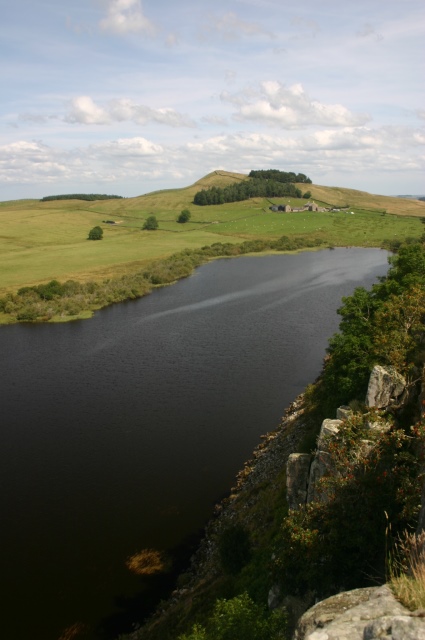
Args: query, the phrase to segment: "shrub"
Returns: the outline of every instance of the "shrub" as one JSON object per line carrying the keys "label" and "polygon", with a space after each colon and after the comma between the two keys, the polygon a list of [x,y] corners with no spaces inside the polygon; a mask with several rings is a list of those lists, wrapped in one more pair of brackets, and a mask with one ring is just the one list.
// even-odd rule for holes
{"label": "shrub", "polygon": [[95,226],[89,231],[88,238],[90,240],[101,240],[103,237],[103,231],[101,227],[97,226]]}
{"label": "shrub", "polygon": [[287,625],[285,612],[275,610],[271,614],[258,604],[254,603],[246,592],[229,600],[221,599],[217,600],[212,615],[207,622],[206,627],[198,624],[193,626],[191,634],[179,636],[179,640],[276,640],[285,638]]}
{"label": "shrub", "polygon": [[184,223],[188,222],[191,217],[191,212],[187,209],[183,209],[185,210],[182,210],[177,219],[177,222],[180,223]]}
{"label": "shrub", "polygon": [[144,231],[145,230],[154,230],[158,229],[158,223],[157,219],[154,215],[150,215],[146,220],[143,226]]}
{"label": "shrub", "polygon": [[364,447],[365,430],[364,421],[376,421],[380,416],[354,416],[327,446],[335,473],[322,479],[323,490],[329,498],[327,502],[308,504],[303,510],[293,511],[284,519],[276,555],[276,578],[289,593],[303,593],[313,589],[321,598],[336,592],[341,588],[348,589],[367,585],[385,578],[385,534],[388,517],[396,536],[416,520],[420,497],[421,483],[419,479],[418,453],[424,445],[424,430],[420,424],[414,427],[409,436],[401,429],[394,428],[379,437],[372,447]]}

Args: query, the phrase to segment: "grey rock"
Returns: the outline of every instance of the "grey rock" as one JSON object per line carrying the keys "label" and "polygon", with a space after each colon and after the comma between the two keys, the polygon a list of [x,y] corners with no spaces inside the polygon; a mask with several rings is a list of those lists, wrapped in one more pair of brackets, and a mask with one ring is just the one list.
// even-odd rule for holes
{"label": "grey rock", "polygon": [[377,434],[377,435],[382,434],[388,432],[391,428],[391,424],[392,423],[375,421],[376,422],[366,422],[365,426],[371,430],[371,432]]}
{"label": "grey rock", "polygon": [[325,419],[322,424],[317,443],[318,449],[322,451],[327,451],[328,447],[329,441],[339,433],[340,429],[343,424],[343,421],[338,419],[333,420],[331,419]]}
{"label": "grey rock", "polygon": [[373,640],[381,638],[385,638],[393,640],[425,640],[425,622],[423,618],[407,616],[385,616],[365,626],[363,634],[363,640]]}
{"label": "grey rock", "polygon": [[268,594],[268,608],[271,610],[275,609],[281,605],[282,599],[281,589],[280,589],[279,585],[273,585],[270,590]]}
{"label": "grey rock", "polygon": [[334,473],[334,469],[331,457],[329,453],[324,451],[318,450],[314,458],[310,468],[307,496],[307,503],[314,502],[326,502],[328,498],[319,481],[325,476]]}
{"label": "grey rock", "polygon": [[406,382],[404,378],[393,369],[389,367],[385,368],[377,364],[373,369],[370,376],[368,388],[366,396],[365,404],[370,407],[384,408],[392,405],[399,399],[406,387]]}
{"label": "grey rock", "polygon": [[308,482],[307,499],[307,503],[312,502],[324,502],[329,498],[321,486],[319,482],[324,476],[334,474],[335,471],[330,454],[328,452],[329,444],[332,440],[339,432],[343,424],[342,420],[325,419],[322,424],[318,438],[317,443],[318,448],[311,464]]}
{"label": "grey rock", "polygon": [[416,617],[397,601],[388,586],[374,587],[344,592],[320,602],[306,612],[299,621],[294,636],[294,640],[373,640],[377,638],[385,638],[395,640],[425,640],[425,620],[420,617]]}
{"label": "grey rock", "polygon": [[350,418],[353,414],[353,412],[350,407],[346,406],[342,406],[337,409],[336,416],[337,420],[345,420]]}
{"label": "grey rock", "polygon": [[286,467],[286,476],[287,498],[290,509],[298,509],[299,505],[303,505],[306,503],[308,482],[311,457],[309,454],[295,453],[290,455],[289,455]]}

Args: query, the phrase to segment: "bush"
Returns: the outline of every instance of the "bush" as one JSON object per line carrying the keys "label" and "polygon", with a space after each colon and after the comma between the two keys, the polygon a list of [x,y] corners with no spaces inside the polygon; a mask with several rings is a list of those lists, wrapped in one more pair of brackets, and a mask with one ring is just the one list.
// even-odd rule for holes
{"label": "bush", "polygon": [[206,627],[196,624],[189,635],[180,636],[178,640],[276,640],[285,638],[287,625],[285,611],[275,611],[270,614],[265,608],[253,602],[246,592],[229,600],[221,599],[217,600],[212,615],[207,622]]}
{"label": "bush", "polygon": [[177,219],[177,222],[180,223],[184,223],[188,222],[191,217],[191,212],[187,209],[183,209]]}
{"label": "bush", "polygon": [[144,231],[145,230],[154,230],[158,229],[158,223],[157,218],[153,215],[147,218],[143,226]]}
{"label": "bush", "polygon": [[101,240],[103,237],[103,231],[101,227],[97,226],[94,226],[90,231],[88,237],[89,240]]}
{"label": "bush", "polygon": [[344,428],[329,444],[329,454],[336,473],[322,479],[321,484],[329,501],[321,503],[308,503],[304,509],[293,511],[284,519],[276,554],[276,578],[287,593],[304,593],[311,590],[322,598],[343,589],[353,589],[385,580],[385,537],[388,520],[391,524],[393,535],[397,536],[416,521],[420,501],[421,485],[417,453],[424,447],[424,430],[420,424],[412,429],[409,436],[402,429],[394,428],[380,436],[371,449],[364,448],[365,437],[371,438],[365,423],[379,419],[379,415],[372,414],[364,416],[356,415],[344,423]]}

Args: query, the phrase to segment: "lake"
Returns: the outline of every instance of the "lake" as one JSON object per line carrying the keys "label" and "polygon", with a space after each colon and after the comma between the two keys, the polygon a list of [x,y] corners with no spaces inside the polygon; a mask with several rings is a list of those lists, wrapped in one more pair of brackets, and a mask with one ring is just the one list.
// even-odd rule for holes
{"label": "lake", "polygon": [[350,248],[282,255],[217,260],[198,269],[193,276],[136,301],[116,305],[97,313],[93,319],[76,323],[8,326],[0,328],[1,427],[0,431],[2,628],[6,640],[58,640],[71,625],[84,625],[89,639],[112,638],[120,631],[128,630],[170,586],[170,578],[143,579],[128,572],[125,559],[144,548],[167,550],[183,563],[189,537],[198,534],[212,513],[214,505],[227,492],[262,435],[276,427],[286,406],[320,373],[328,338],[338,329],[340,300],[357,286],[369,286],[388,270],[386,251]]}

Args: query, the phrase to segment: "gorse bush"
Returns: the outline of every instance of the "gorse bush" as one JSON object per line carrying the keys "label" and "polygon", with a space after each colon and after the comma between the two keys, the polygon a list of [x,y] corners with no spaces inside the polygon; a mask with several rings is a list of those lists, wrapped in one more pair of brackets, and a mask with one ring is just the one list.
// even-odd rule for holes
{"label": "gorse bush", "polygon": [[269,613],[265,608],[253,602],[246,592],[229,600],[223,599],[217,600],[213,613],[208,620],[205,626],[199,624],[194,625],[190,633],[179,636],[179,640],[274,640],[285,639],[287,626],[286,614],[282,611],[276,611]]}

